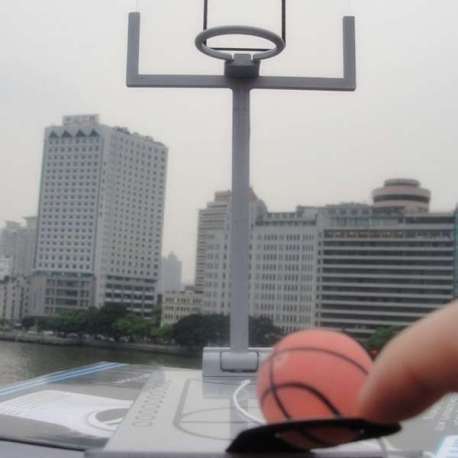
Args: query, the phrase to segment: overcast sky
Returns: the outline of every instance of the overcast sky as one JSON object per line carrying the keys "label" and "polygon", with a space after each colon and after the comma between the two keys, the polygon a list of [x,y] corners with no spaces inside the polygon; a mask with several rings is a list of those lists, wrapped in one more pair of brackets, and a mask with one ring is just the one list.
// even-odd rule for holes
{"label": "overcast sky", "polygon": [[[286,92],[254,92],[252,108],[252,186],[272,211],[292,210],[298,205],[318,205],[348,201],[369,202],[371,190],[390,177],[415,177],[432,191],[432,210],[452,210],[458,202],[458,90],[458,2],[454,0],[383,0],[289,0],[287,52],[262,68],[265,73],[316,76],[339,76],[341,69],[341,15],[354,13],[357,23],[358,90],[354,93]],[[192,38],[200,29],[202,0],[5,0],[0,2],[0,224],[36,213],[44,126],[59,124],[64,114],[99,113],[103,124],[120,125],[162,141],[170,147],[163,252],[173,251],[183,260],[185,280],[193,280],[198,208],[203,208],[217,190],[230,188],[231,95],[223,90],[137,90],[125,88],[124,73],[126,46],[127,12],[139,8],[143,12],[142,71],[221,73],[221,64],[199,54],[192,46]],[[271,10],[262,12],[262,19],[276,24],[277,18]]]}

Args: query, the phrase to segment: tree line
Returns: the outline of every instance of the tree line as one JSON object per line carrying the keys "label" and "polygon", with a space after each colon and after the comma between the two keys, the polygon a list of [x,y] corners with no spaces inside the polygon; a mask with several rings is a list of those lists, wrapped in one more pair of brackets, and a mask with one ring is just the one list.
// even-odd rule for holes
{"label": "tree line", "polygon": [[[146,319],[134,314],[123,306],[110,305],[99,308],[91,308],[84,310],[63,312],[54,317],[27,317],[22,320],[23,327],[27,329],[33,327],[39,330],[50,330],[62,335],[75,334],[81,337],[85,335],[94,336],[101,336],[118,341],[122,338],[135,342],[149,342],[163,344],[175,344],[185,347],[199,349],[207,345],[224,346],[229,345],[229,316],[217,314],[193,314],[183,318],[173,325],[160,326],[160,308],[154,309],[150,319]],[[270,318],[249,316],[249,345],[254,346],[272,346],[283,337],[283,332],[279,327],[275,326]],[[397,327],[380,327],[363,344],[374,356],[402,329]]]}
{"label": "tree line", "polygon": [[[27,329],[33,328],[39,331],[53,331],[60,335],[76,334],[81,337],[87,335],[96,337],[101,336],[118,341],[122,338],[133,342],[139,341],[166,344],[173,344],[196,349],[209,345],[216,345],[221,346],[229,344],[229,316],[214,314],[194,314],[183,318],[173,325],[160,326],[160,309],[155,310],[151,318],[146,319],[132,313],[124,306],[111,305],[98,308],[90,308],[86,310],[69,311],[63,312],[54,317],[27,317],[22,320],[22,326]],[[269,318],[263,317],[249,317],[250,345],[255,346],[270,346],[277,342],[283,335],[281,329],[275,326]]]}

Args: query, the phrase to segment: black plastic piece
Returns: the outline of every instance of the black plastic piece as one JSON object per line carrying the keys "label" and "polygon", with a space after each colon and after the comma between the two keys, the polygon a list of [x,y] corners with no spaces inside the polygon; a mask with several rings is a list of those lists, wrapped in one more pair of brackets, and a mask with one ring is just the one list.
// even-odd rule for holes
{"label": "black plastic piece", "polygon": [[[402,427],[398,424],[375,424],[362,419],[348,418],[329,419],[302,421],[287,421],[280,423],[269,424],[243,431],[236,437],[227,449],[228,453],[302,453],[307,450],[326,447],[330,447],[344,443],[377,438],[399,432]],[[319,432],[320,440],[311,447],[307,448],[293,445],[280,436],[289,433],[302,435],[308,440]],[[335,440],[336,432],[349,433],[356,433],[350,441],[343,442]]]}

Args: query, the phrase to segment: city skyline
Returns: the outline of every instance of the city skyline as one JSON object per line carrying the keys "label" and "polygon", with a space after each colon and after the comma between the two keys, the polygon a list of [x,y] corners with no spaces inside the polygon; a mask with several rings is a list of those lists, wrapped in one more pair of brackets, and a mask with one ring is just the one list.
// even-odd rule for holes
{"label": "city skyline", "polygon": [[[330,49],[312,51],[315,42],[304,46],[310,68],[327,68],[326,53],[340,50],[334,41],[342,14],[355,14],[357,27],[358,89],[354,94],[255,94],[253,106],[253,151],[252,186],[274,211],[291,210],[296,205],[316,205],[344,201],[369,202],[368,190],[390,177],[410,177],[418,179],[433,192],[432,208],[439,211],[454,208],[458,199],[458,187],[453,186],[458,142],[454,121],[458,104],[454,83],[458,76],[458,66],[451,57],[456,54],[458,35],[454,22],[458,6],[449,0],[434,10],[426,0],[388,1],[381,5],[369,5],[361,0],[353,0],[347,9],[335,1],[312,6],[321,20],[314,24],[310,5],[302,20]],[[45,0],[37,4],[21,0],[0,6],[2,21],[0,36],[9,46],[3,54],[2,101],[3,134],[0,139],[0,224],[37,213],[42,131],[45,126],[59,121],[62,115],[76,113],[99,113],[108,125],[124,125],[152,136],[170,147],[170,163],[166,207],[163,253],[174,250],[183,261],[185,281],[193,280],[197,213],[217,190],[230,189],[230,99],[228,95],[193,91],[157,91],[127,90],[124,79],[127,13],[136,8],[135,2],[110,1],[67,3]],[[189,1],[183,4],[183,19],[201,2]],[[198,51],[183,60],[198,58]],[[330,19],[322,18],[329,11]],[[281,64],[289,65],[286,57]]]}
{"label": "city skyline", "polygon": [[[199,215],[205,208],[205,206],[211,202],[211,197],[207,202],[202,204],[196,211],[196,216],[195,220],[196,228],[196,233],[195,237],[191,242],[193,253],[191,257],[184,261],[178,252],[177,257],[182,264],[183,274],[183,284],[193,285],[199,284],[198,274],[197,258],[199,239],[198,241],[199,227]],[[367,199],[363,199],[352,201],[341,200],[332,202],[328,202],[321,205],[305,204],[299,203],[293,204],[288,208],[280,209],[273,209],[269,202],[269,211],[274,212],[292,212],[301,207],[311,207],[328,206],[344,204],[358,204],[373,205],[372,199],[373,193],[377,187],[382,185],[382,183],[388,180],[395,180],[399,178],[405,179],[407,177],[400,177],[392,178],[387,177],[387,179],[380,183],[375,183],[373,187],[367,192]],[[434,208],[434,189],[431,193],[431,203],[429,211],[434,212],[441,212],[454,211],[458,206],[458,201],[452,207],[440,209]],[[165,257],[167,253],[173,253],[177,251],[173,246],[164,247],[162,245],[162,256]],[[214,194],[226,195],[225,199],[230,199],[230,190],[215,190]],[[2,220],[0,217],[0,234],[7,221],[15,221],[5,219],[2,225]],[[168,226],[164,225],[164,237],[165,237]],[[409,176],[407,180],[416,180],[416,178]],[[27,216],[21,219],[23,220],[31,217]],[[165,211],[167,211],[167,202],[165,205]],[[167,199],[167,189],[165,193]],[[38,208],[36,213],[38,216]]]}

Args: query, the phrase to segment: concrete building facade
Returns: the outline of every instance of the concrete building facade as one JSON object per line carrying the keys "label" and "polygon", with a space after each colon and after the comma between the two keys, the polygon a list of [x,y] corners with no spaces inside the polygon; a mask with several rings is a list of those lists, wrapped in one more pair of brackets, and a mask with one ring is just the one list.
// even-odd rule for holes
{"label": "concrete building facade", "polygon": [[25,225],[18,222],[8,221],[0,234],[0,258],[10,258],[10,269],[9,274],[15,276],[29,276],[32,274],[35,251],[36,238],[37,234],[37,217],[25,217]]}
{"label": "concrete building facade", "polygon": [[[250,226],[251,230],[250,257],[249,311],[252,316],[269,316],[274,323],[288,332],[311,326],[314,321],[314,304],[316,277],[316,227],[317,209],[300,207],[295,212],[281,213],[269,213],[265,204],[253,192],[250,204]],[[202,287],[203,297],[203,312],[226,314],[230,312],[231,295],[230,268],[230,194],[217,193],[213,204],[208,204],[206,210],[218,208],[217,212],[213,213],[213,228],[206,219],[205,237],[200,233],[200,245],[201,255],[205,262],[201,275],[205,278]],[[204,210],[200,210],[200,228],[202,228],[203,215],[207,216]],[[222,205],[223,194],[226,205]]]}
{"label": "concrete building facade", "polygon": [[176,255],[172,251],[167,257],[163,258],[161,264],[160,283],[159,292],[162,293],[174,291],[180,291],[182,288],[182,263]]}
{"label": "concrete building facade", "polygon": [[164,293],[162,300],[161,326],[174,324],[184,317],[194,314],[198,314],[202,313],[202,303],[203,295],[192,286],[187,286],[183,291],[171,291]]}
{"label": "concrete building facade", "polygon": [[[367,338],[379,327],[391,326],[404,327],[442,306],[458,295],[458,212],[429,212],[430,192],[422,188],[418,180],[392,179],[373,193],[374,201],[372,205],[355,203],[334,205],[323,207],[297,207],[295,212],[281,212],[269,213],[263,203],[260,211],[251,210],[250,277],[249,311],[252,316],[269,316],[274,323],[287,332],[314,326],[320,326],[342,330],[360,338]],[[230,194],[226,206],[218,206],[218,224],[206,230],[201,256],[206,259],[203,271],[203,312],[228,314],[230,310],[230,225]]]}
{"label": "concrete building facade", "polygon": [[375,189],[372,195],[374,208],[387,210],[400,209],[404,211],[421,212],[428,212],[431,198],[431,194],[429,190],[420,187],[420,182],[416,180],[399,178],[401,179],[392,179],[386,180],[383,187]]}
{"label": "concrete building facade", "polygon": [[[197,238],[204,241],[204,248],[200,247],[201,251],[200,255],[206,260],[203,269],[204,284],[195,289],[203,292],[203,309],[205,313],[220,313],[227,314],[229,311],[231,295],[230,270],[230,254],[231,246],[230,235],[231,227],[230,223],[231,215],[230,193],[216,193],[214,202],[207,205],[207,210],[211,211],[210,215],[213,215],[214,203],[218,205],[217,218],[205,220],[206,226]],[[251,233],[251,239],[254,237],[252,232],[258,218],[267,212],[267,206],[252,192],[250,196],[249,211],[249,222]],[[225,195],[226,203],[224,207],[217,203],[221,195]],[[198,219],[202,222],[202,210]],[[209,214],[205,213],[207,219]],[[202,224],[198,227],[202,229]]]}
{"label": "concrete building facade", "polygon": [[272,319],[273,323],[281,328],[287,333],[314,326],[315,310],[317,247],[317,208],[298,207],[295,212],[268,213],[259,218],[253,230],[251,257],[250,312],[253,316],[266,316]]}
{"label": "concrete building facade", "polygon": [[7,277],[0,281],[0,319],[8,321],[12,324],[20,322],[21,319],[28,314],[30,286],[29,279],[25,277]]}
{"label": "concrete building facade", "polygon": [[447,303],[454,297],[455,251],[456,217],[454,213],[435,213],[394,211],[390,214],[380,215],[375,207],[356,205],[344,205],[326,209],[321,218],[318,252],[318,290],[316,300],[316,323],[320,326],[340,329],[362,338],[369,337],[378,327],[391,326],[406,326]]}
{"label": "concrete building facade", "polygon": [[229,221],[230,214],[228,213],[228,209],[231,195],[229,191],[224,191],[220,192],[216,192],[213,201],[208,203],[205,209],[199,210],[196,254],[195,277],[195,286],[196,290],[202,292],[204,289],[206,278],[205,272],[207,261],[207,245],[213,237],[213,232],[224,231]]}
{"label": "concrete building facade", "polygon": [[8,257],[0,257],[0,281],[2,280],[6,277],[10,276],[12,272],[12,258]]}
{"label": "concrete building facade", "polygon": [[45,132],[36,251],[31,302],[32,312],[37,315],[51,315],[62,310],[121,303],[140,315],[149,316],[152,308],[156,303],[160,264],[167,164],[167,147],[149,137],[129,132],[126,128],[110,127],[100,123],[97,115],[65,116],[62,125],[47,127]]}

